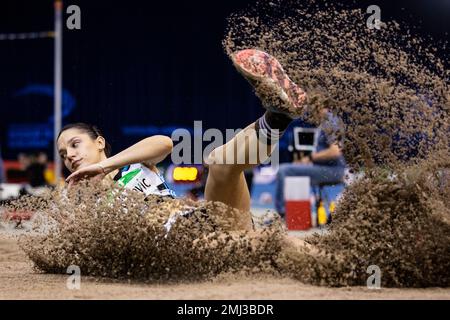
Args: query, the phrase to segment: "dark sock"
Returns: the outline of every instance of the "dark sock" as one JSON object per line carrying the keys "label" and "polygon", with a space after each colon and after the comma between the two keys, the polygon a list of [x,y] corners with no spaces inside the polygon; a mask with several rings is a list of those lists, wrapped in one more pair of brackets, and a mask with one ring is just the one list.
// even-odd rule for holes
{"label": "dark sock", "polygon": [[255,126],[256,132],[259,138],[265,138],[268,144],[272,143],[276,143],[281,137],[293,119],[286,115],[269,111],[266,111],[264,115],[255,122]]}
{"label": "dark sock", "polygon": [[292,121],[294,120],[287,115],[279,113],[275,113],[270,111],[266,111],[264,115],[267,124],[273,129],[277,129],[284,132]]}

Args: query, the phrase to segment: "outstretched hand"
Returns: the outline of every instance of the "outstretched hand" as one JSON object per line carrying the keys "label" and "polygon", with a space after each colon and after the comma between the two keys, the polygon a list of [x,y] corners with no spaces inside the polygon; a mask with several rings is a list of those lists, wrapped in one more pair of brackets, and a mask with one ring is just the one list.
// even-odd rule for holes
{"label": "outstretched hand", "polygon": [[91,179],[97,181],[99,181],[103,179],[106,175],[106,174],[102,166],[98,164],[94,164],[87,166],[78,170],[74,172],[68,177],[67,177],[66,181],[69,185],[68,186],[69,188],[81,180],[86,179]]}

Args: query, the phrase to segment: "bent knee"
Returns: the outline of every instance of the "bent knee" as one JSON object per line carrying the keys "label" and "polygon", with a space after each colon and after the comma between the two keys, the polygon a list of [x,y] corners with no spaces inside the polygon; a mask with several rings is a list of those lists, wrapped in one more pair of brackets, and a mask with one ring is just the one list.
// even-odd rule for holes
{"label": "bent knee", "polygon": [[217,182],[228,182],[232,176],[237,175],[240,173],[235,170],[233,170],[232,166],[223,164],[210,164],[208,168],[209,172],[209,176],[212,178]]}
{"label": "bent knee", "polygon": [[225,161],[224,150],[222,147],[218,147],[220,148],[215,148],[215,149],[211,151],[205,159],[205,163],[209,166],[211,167],[215,165],[222,165],[226,163]]}
{"label": "bent knee", "polygon": [[238,166],[231,164],[226,164],[222,156],[221,152],[223,151],[220,147],[212,151],[205,160],[206,164],[207,164],[209,173],[208,172],[209,177],[213,178],[217,182],[229,182],[229,181],[239,177],[242,173],[242,168]]}

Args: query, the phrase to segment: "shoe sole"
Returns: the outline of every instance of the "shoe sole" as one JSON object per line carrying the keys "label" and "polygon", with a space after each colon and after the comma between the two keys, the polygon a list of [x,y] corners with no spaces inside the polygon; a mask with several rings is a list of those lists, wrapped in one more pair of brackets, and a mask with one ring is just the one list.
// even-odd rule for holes
{"label": "shoe sole", "polygon": [[263,100],[264,107],[271,111],[286,114],[294,118],[298,118],[303,114],[305,101],[307,97],[305,92],[290,79],[277,59],[265,52],[254,49],[247,49],[233,53],[231,57],[233,63],[236,68],[256,89],[260,88],[269,93],[270,97],[275,97],[279,99],[279,103],[267,105]]}

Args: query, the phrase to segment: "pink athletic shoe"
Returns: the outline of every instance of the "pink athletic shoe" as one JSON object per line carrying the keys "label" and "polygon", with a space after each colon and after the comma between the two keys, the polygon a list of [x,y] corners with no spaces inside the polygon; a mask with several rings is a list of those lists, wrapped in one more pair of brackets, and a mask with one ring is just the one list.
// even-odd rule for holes
{"label": "pink athletic shoe", "polygon": [[298,118],[304,113],[304,104],[306,101],[306,93],[289,78],[280,63],[272,56],[262,51],[254,49],[245,49],[232,54],[231,58],[235,67],[255,88],[256,93],[262,100],[264,107],[269,110],[274,112],[286,114],[293,118]]}

